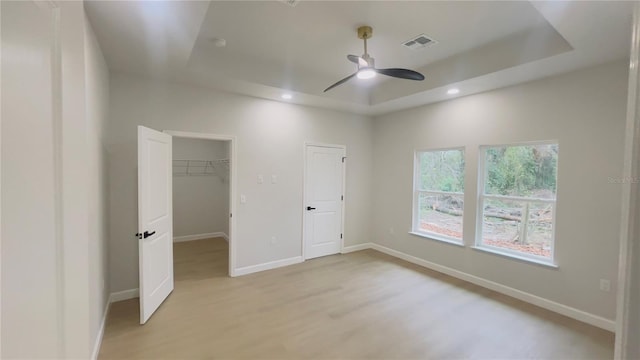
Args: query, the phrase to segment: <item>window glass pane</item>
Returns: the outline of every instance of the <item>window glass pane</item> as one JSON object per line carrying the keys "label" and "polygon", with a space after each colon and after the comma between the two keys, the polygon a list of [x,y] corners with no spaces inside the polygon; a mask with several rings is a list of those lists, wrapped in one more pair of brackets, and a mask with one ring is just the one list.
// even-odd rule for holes
{"label": "window glass pane", "polygon": [[558,144],[546,144],[542,145],[529,145],[485,148],[486,159],[485,194],[555,199],[556,195],[556,181],[558,150]]}
{"label": "window glass pane", "polygon": [[441,195],[422,193],[419,196],[419,219],[418,230],[437,234],[456,239],[462,240],[463,208],[463,197],[456,195]]}
{"label": "window glass pane", "polygon": [[553,208],[552,204],[546,203],[532,203],[529,204],[528,231],[526,239],[527,243],[531,246],[531,250],[533,254],[550,258],[551,256],[551,251],[553,228]]}
{"label": "window glass pane", "polygon": [[482,235],[483,244],[505,248],[512,248],[512,245],[517,243],[518,237],[520,236],[521,216],[523,208],[520,202],[498,200],[492,199],[485,199],[484,204]]}
{"label": "window glass pane", "polygon": [[[482,244],[507,249],[525,254],[551,258],[552,220],[552,204],[536,203],[525,201],[516,201],[492,199],[485,199],[483,206]],[[523,223],[524,217],[528,213],[527,222]]]}
{"label": "window glass pane", "polygon": [[442,151],[432,151],[419,153],[420,172],[419,177],[419,182],[420,190],[442,191],[451,192],[464,192],[464,154],[462,150],[444,150]]}

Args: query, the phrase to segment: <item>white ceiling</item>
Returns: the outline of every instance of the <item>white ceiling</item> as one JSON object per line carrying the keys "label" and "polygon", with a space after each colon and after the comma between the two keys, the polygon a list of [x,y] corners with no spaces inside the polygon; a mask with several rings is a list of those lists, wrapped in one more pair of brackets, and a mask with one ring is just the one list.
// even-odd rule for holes
{"label": "white ceiling", "polygon": [[[295,95],[291,102],[374,115],[451,98],[445,91],[452,85],[460,88],[462,96],[628,57],[631,29],[631,2],[580,2],[550,1],[535,2],[443,1],[302,1],[292,7],[280,1],[110,1],[90,0],[85,3],[88,14],[110,68],[116,71],[193,84],[280,101],[284,90]],[[379,77],[372,80],[353,80],[326,93],[322,92],[327,86],[354,72],[355,66],[346,60],[346,54],[362,55],[364,43],[356,37],[356,27],[367,24],[373,27],[373,38],[369,40],[369,53],[375,58],[377,68],[400,67],[413,69],[424,73],[427,80],[420,82]],[[437,40],[437,44],[416,50],[404,48],[402,42],[422,33]],[[224,38],[228,45],[220,49],[212,43],[211,38]]]}

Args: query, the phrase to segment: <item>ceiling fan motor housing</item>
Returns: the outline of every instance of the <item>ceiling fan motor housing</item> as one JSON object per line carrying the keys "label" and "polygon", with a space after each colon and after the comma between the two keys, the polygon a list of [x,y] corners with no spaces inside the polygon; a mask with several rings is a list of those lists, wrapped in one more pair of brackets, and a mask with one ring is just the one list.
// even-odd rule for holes
{"label": "ceiling fan motor housing", "polygon": [[372,37],[372,27],[368,26],[359,26],[357,30],[358,38],[361,39],[368,39]]}

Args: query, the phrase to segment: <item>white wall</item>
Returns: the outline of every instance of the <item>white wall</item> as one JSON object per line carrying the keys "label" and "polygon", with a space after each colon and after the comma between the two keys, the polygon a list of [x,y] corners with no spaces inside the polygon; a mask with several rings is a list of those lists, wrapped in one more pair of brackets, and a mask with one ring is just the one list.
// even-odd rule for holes
{"label": "white wall", "polygon": [[90,319],[89,334],[92,347],[99,335],[110,292],[108,277],[108,243],[109,235],[108,216],[109,212],[108,203],[108,156],[104,142],[106,135],[106,126],[108,118],[109,75],[107,66],[100,48],[89,22],[85,20],[85,76],[86,98],[87,144],[88,163],[87,168],[88,193],[89,247],[89,311]]}
{"label": "white wall", "polygon": [[[347,145],[347,166],[345,244],[350,245],[370,241],[371,230],[372,123],[367,117],[247,97],[184,85],[156,83],[123,74],[112,74],[110,81],[110,120],[108,133],[110,158],[111,220],[110,262],[112,291],[121,291],[138,287],[138,262],[137,243],[134,238],[137,228],[136,137],[136,125],[142,125],[159,130],[174,130],[220,134],[237,136],[237,195],[246,194],[247,204],[241,204],[235,198],[237,228],[233,238],[237,243],[237,266],[242,267],[301,256],[303,165],[303,147],[305,140]],[[257,184],[257,174],[278,175],[278,184]],[[272,236],[277,238],[276,244],[269,244]]]}
{"label": "white wall", "polygon": [[[614,319],[618,253],[621,185],[609,180],[621,177],[622,169],[627,73],[626,63],[619,61],[559,76],[378,117],[374,121],[374,154],[375,164],[373,233],[375,242],[390,248],[609,319]],[[556,258],[559,268],[552,269],[478,251],[470,248],[475,238],[478,150],[479,145],[514,143],[535,140],[558,140],[559,146],[556,235]],[[459,247],[411,235],[413,155],[416,149],[442,148],[465,146],[466,164],[464,230],[465,247]],[[612,280],[612,292],[599,291],[599,279]],[[388,233],[392,226],[396,235]]]}
{"label": "white wall", "polygon": [[58,283],[56,261],[55,188],[53,126],[54,110],[52,106],[51,57],[49,52],[52,46],[51,23],[46,13],[30,2],[1,2],[2,12],[2,114],[2,158],[0,162],[2,169],[2,232],[0,237],[2,244],[1,258],[2,274],[0,294],[2,298],[2,358],[31,357],[55,357],[59,354],[57,330],[59,321],[57,287]]}
{"label": "white wall", "polygon": [[[89,358],[96,339],[106,300],[106,209],[105,154],[101,139],[106,121],[108,75],[104,61],[86,20],[82,1],[36,4],[32,2],[2,2],[2,73],[2,216],[2,358]],[[59,19],[59,33],[53,32],[54,20]]]}
{"label": "white wall", "polygon": [[89,169],[87,109],[87,89],[85,79],[85,29],[86,21],[82,2],[66,2],[61,4],[60,25],[61,67],[61,92],[60,142],[61,158],[59,171],[60,179],[60,189],[56,191],[61,200],[61,210],[58,215],[61,222],[62,240],[62,254],[58,260],[62,267],[63,277],[59,284],[62,294],[62,306],[60,310],[63,317],[62,324],[64,356],[80,358],[90,356],[91,342],[89,327],[90,322],[89,231],[88,205],[89,201]]}
{"label": "white wall", "polygon": [[[229,219],[229,167],[226,172],[220,176],[173,176],[173,221],[174,237],[222,232],[228,235]],[[216,160],[229,158],[229,142],[222,141],[182,138],[173,138],[173,160]]]}

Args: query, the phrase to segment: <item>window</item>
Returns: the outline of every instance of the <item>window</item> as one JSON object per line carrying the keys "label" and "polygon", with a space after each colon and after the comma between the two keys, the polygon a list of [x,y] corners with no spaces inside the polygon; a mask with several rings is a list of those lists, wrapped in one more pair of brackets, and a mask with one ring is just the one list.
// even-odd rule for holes
{"label": "window", "polygon": [[542,143],[525,145],[486,147],[481,148],[481,172],[479,198],[479,236],[476,242],[478,247],[544,263],[553,263],[557,175],[558,143]]}
{"label": "window", "polygon": [[416,152],[416,163],[414,177],[414,196],[413,233],[431,238],[462,244],[463,237],[464,171],[464,149],[449,149],[447,150],[425,151]]}

